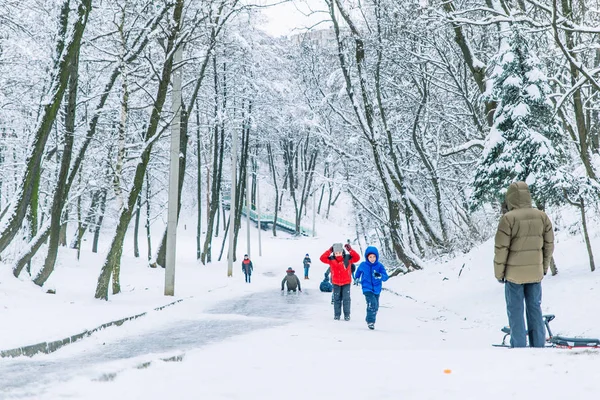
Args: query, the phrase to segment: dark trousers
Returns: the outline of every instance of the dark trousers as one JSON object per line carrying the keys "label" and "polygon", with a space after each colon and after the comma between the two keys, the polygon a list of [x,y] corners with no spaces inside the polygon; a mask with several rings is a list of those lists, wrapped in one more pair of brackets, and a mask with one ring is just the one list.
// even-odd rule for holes
{"label": "dark trousers", "polygon": [[363,292],[365,297],[367,306],[366,315],[366,323],[376,323],[376,316],[378,311],[379,305],[379,299],[380,295],[372,292]]}
{"label": "dark trousers", "polygon": [[250,283],[251,281],[251,274],[249,274],[245,273],[245,282]]}
{"label": "dark trousers", "polygon": [[[545,326],[543,320],[541,306],[542,292],[541,283],[516,284],[511,282],[505,282],[505,294],[509,324],[511,332],[511,347],[527,347],[527,337],[529,337],[529,347],[545,347]],[[527,331],[525,326],[524,314],[525,312],[527,323]]]}
{"label": "dark trousers", "polygon": [[350,317],[350,308],[351,304],[350,293],[350,284],[342,285],[342,286],[333,284],[333,295],[334,313],[334,317],[340,317],[343,304],[343,311],[345,317]]}

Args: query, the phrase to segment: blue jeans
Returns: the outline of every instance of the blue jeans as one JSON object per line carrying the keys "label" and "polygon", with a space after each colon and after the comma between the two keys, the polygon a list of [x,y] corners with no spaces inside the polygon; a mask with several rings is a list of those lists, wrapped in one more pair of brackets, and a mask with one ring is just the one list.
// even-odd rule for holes
{"label": "blue jeans", "polygon": [[379,305],[379,299],[380,295],[372,292],[363,292],[365,297],[367,306],[366,317],[366,323],[376,323],[376,316],[378,311]]}
{"label": "blue jeans", "polygon": [[334,317],[340,317],[343,304],[343,311],[345,317],[350,317],[350,307],[351,303],[350,294],[350,284],[342,285],[342,286],[333,284]]}
{"label": "blue jeans", "polygon": [[308,278],[308,274],[309,270],[310,267],[306,266],[304,268],[304,277],[307,278]]}
{"label": "blue jeans", "polygon": [[252,282],[251,281],[251,274],[245,274],[245,281],[248,283]]}
{"label": "blue jeans", "polygon": [[[541,307],[542,292],[541,283],[516,284],[511,282],[505,282],[505,294],[509,324],[511,333],[511,347],[527,347],[527,337],[529,337],[529,347],[544,347],[546,336]],[[525,327],[524,312],[526,316],[528,332]]]}

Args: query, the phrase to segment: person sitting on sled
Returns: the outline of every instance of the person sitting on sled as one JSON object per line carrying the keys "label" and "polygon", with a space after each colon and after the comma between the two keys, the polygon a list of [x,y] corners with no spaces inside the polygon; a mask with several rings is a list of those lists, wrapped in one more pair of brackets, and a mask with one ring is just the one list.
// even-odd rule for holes
{"label": "person sitting on sled", "polygon": [[[319,288],[321,292],[331,292],[333,291],[333,287],[330,281],[329,274],[330,276],[330,268],[328,268],[324,274],[324,279],[320,284]],[[333,297],[332,299],[332,305],[333,303]]]}
{"label": "person sitting on sled", "polygon": [[291,291],[296,292],[296,290],[302,293],[300,281],[298,277],[295,273],[291,266],[286,269],[286,275],[283,279],[281,283],[281,291],[284,291],[284,286],[287,285],[287,290],[288,294]]}

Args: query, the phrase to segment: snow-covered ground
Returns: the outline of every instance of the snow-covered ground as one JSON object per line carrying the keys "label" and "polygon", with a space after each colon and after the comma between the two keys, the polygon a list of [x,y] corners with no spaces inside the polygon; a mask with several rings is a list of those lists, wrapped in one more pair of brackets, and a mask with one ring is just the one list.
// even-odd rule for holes
{"label": "snow-covered ground", "polygon": [[[101,259],[84,252],[82,263],[71,260],[67,249],[52,279],[58,294],[46,294],[29,282],[14,279],[5,265],[0,270],[0,350],[66,337],[115,319],[147,311],[177,299],[185,300],[161,311],[151,311],[144,317],[100,332],[48,355],[0,359],[0,399],[165,399],[328,399],[341,397],[349,399],[522,399],[596,398],[596,379],[600,350],[508,349],[491,347],[502,340],[501,327],[506,324],[503,288],[493,277],[491,241],[467,254],[388,281],[385,285],[375,331],[366,329],[364,299],[358,287],[352,287],[352,321],[334,321],[329,294],[317,290],[326,266],[319,263],[318,256],[335,241],[343,241],[348,235],[337,234],[351,227],[319,226],[319,238],[294,239],[283,234],[276,239],[263,232],[263,257],[258,257],[254,229],[252,258],[256,267],[252,284],[245,284],[238,262],[234,267],[234,277],[226,278],[226,262],[203,266],[195,261],[195,243],[192,232],[180,230],[175,298],[163,297],[164,270],[148,269],[144,262],[125,255],[122,272],[123,293],[105,302],[92,299]],[[544,279],[543,311],[558,315],[552,326],[556,334],[600,337],[598,290],[600,278],[589,270],[584,245],[579,238],[560,235],[555,251],[560,275]],[[301,261],[307,251],[312,256],[311,281],[302,280],[303,294],[282,296],[279,289],[286,267],[292,265],[302,277]],[[240,233],[240,247],[245,250],[244,234]]]}

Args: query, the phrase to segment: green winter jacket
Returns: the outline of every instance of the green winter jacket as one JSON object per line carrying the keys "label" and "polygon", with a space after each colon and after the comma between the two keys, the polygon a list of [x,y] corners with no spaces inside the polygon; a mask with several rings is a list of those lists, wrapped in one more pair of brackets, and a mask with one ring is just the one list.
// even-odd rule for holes
{"label": "green winter jacket", "polygon": [[545,213],[532,207],[532,201],[528,186],[525,182],[517,182],[510,185],[506,194],[506,202],[509,211],[503,215],[500,220],[495,238],[495,246],[494,267],[496,279],[509,281],[518,284],[541,282],[548,269],[554,249],[554,236],[551,221]]}

